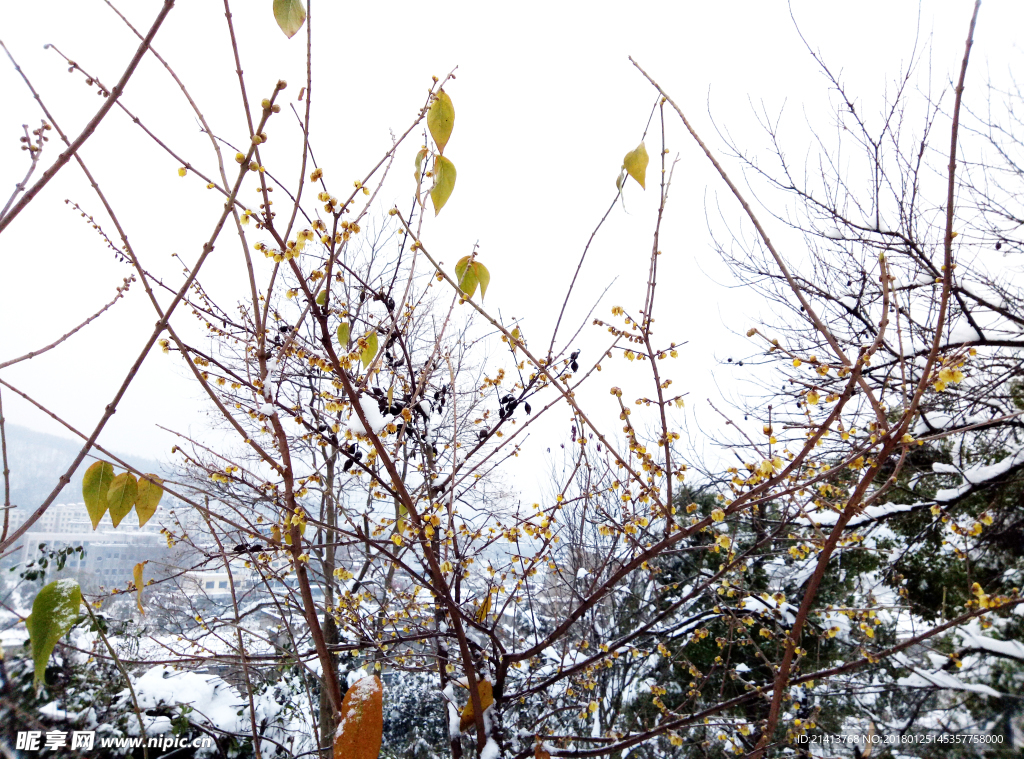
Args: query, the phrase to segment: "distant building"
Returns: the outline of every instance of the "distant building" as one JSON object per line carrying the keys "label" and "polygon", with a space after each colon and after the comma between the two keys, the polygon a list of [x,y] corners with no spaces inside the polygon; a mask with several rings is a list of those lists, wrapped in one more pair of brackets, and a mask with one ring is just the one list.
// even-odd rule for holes
{"label": "distant building", "polygon": [[[45,544],[49,550],[80,546],[84,547],[84,555],[74,553],[69,558],[64,570],[108,587],[122,586],[131,581],[134,564],[145,561],[164,563],[170,559],[171,552],[159,526],[152,520],[140,529],[134,514],[129,514],[115,530],[108,512],[94,531],[84,503],[51,505],[18,542],[15,550],[4,558],[3,565],[26,564],[39,556],[39,544]],[[16,511],[12,513],[12,529],[21,524],[25,518],[15,520]]]}

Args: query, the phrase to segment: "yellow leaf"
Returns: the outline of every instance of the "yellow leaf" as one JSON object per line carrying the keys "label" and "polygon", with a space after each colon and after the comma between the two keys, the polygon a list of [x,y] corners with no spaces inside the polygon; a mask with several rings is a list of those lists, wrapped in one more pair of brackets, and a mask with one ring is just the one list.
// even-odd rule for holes
{"label": "yellow leaf", "polygon": [[443,150],[450,138],[453,128],[455,113],[451,99],[442,88],[430,107],[427,117],[427,124],[430,134],[438,148],[438,152],[443,154]]}
{"label": "yellow leaf", "polygon": [[492,598],[489,588],[484,599],[477,610],[475,617],[477,622],[481,624],[485,623],[491,607]]}
{"label": "yellow leaf", "polygon": [[135,564],[133,571],[133,578],[137,593],[137,606],[141,614],[145,614],[142,604],[143,576],[143,569],[146,563],[149,563],[145,561]]}
{"label": "yellow leaf", "polygon": [[454,188],[457,174],[454,164],[447,158],[439,156],[435,162],[434,173],[435,183],[429,194],[434,207],[436,216],[447,202]]}
{"label": "yellow leaf", "polygon": [[138,490],[135,502],[135,508],[139,521],[139,527],[144,526],[155,513],[164,491],[161,485],[162,480],[154,474],[148,474],[138,481]]}
{"label": "yellow leaf", "polygon": [[274,16],[279,26],[289,39],[293,37],[302,26],[306,18],[306,12],[301,0],[274,0],[273,7]]}
{"label": "yellow leaf", "polygon": [[641,142],[639,146],[624,157],[623,166],[629,175],[633,178],[645,189],[645,179],[646,171],[649,161],[649,157],[643,142]]}
{"label": "yellow leaf", "polygon": [[138,493],[137,479],[130,472],[124,472],[114,478],[108,491],[107,496],[112,523],[115,528],[130,511],[135,503]]}
{"label": "yellow leaf", "polygon": [[111,484],[114,479],[113,467],[111,463],[102,461],[97,461],[88,468],[84,474],[82,483],[83,499],[95,531],[109,506],[107,495]]}
{"label": "yellow leaf", "polygon": [[[479,680],[477,686],[478,692],[480,697],[481,707],[484,711],[494,703],[492,685],[489,680]],[[475,715],[473,707],[473,701],[471,697],[467,703],[461,714],[460,721],[460,732],[465,732],[467,729],[475,724]]]}
{"label": "yellow leaf", "polygon": [[383,725],[382,683],[376,675],[360,679],[350,687],[344,697],[338,722],[339,727],[334,740],[333,751],[333,759],[377,759],[381,748]]}
{"label": "yellow leaf", "polygon": [[342,322],[337,329],[337,335],[340,348],[347,351],[350,337],[350,329],[347,322]]}

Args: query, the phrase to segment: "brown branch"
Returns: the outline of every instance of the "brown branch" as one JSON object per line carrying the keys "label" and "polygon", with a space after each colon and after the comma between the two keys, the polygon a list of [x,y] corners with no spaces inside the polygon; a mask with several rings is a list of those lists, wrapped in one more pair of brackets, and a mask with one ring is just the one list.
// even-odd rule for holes
{"label": "brown branch", "polygon": [[7,214],[0,218],[0,234],[6,228],[73,156],[93,133],[120,96],[173,5],[175,0],[165,0],[164,4],[146,37],[140,45],[120,79],[105,99],[99,110],[69,147],[63,151],[52,166],[46,170],[41,178],[28,190]]}

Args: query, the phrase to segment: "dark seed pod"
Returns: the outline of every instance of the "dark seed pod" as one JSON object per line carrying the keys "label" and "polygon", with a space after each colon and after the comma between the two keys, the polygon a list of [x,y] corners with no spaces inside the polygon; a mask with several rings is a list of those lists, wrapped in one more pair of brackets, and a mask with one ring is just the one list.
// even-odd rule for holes
{"label": "dark seed pod", "polygon": [[574,360],[573,360],[570,365],[572,372],[577,372],[579,368],[578,363]]}
{"label": "dark seed pod", "polygon": [[524,402],[524,410],[526,411],[527,415],[531,415],[532,411],[530,404],[528,402]]}

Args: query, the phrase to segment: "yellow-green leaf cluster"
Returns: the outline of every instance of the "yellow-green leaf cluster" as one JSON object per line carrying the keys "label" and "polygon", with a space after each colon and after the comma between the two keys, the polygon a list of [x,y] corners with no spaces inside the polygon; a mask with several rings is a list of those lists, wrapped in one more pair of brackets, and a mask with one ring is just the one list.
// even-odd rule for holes
{"label": "yellow-green leaf cluster", "polygon": [[163,494],[162,480],[154,474],[147,474],[140,480],[127,471],[115,476],[112,463],[98,460],[88,468],[83,477],[83,499],[95,531],[105,514],[109,509],[113,526],[117,527],[134,506],[138,517],[140,527],[144,526],[155,513]]}
{"label": "yellow-green leaf cluster", "polygon": [[489,270],[480,262],[472,259],[472,256],[465,256],[457,262],[455,270],[459,286],[467,298],[472,298],[479,284],[482,300],[485,296],[490,279]]}

